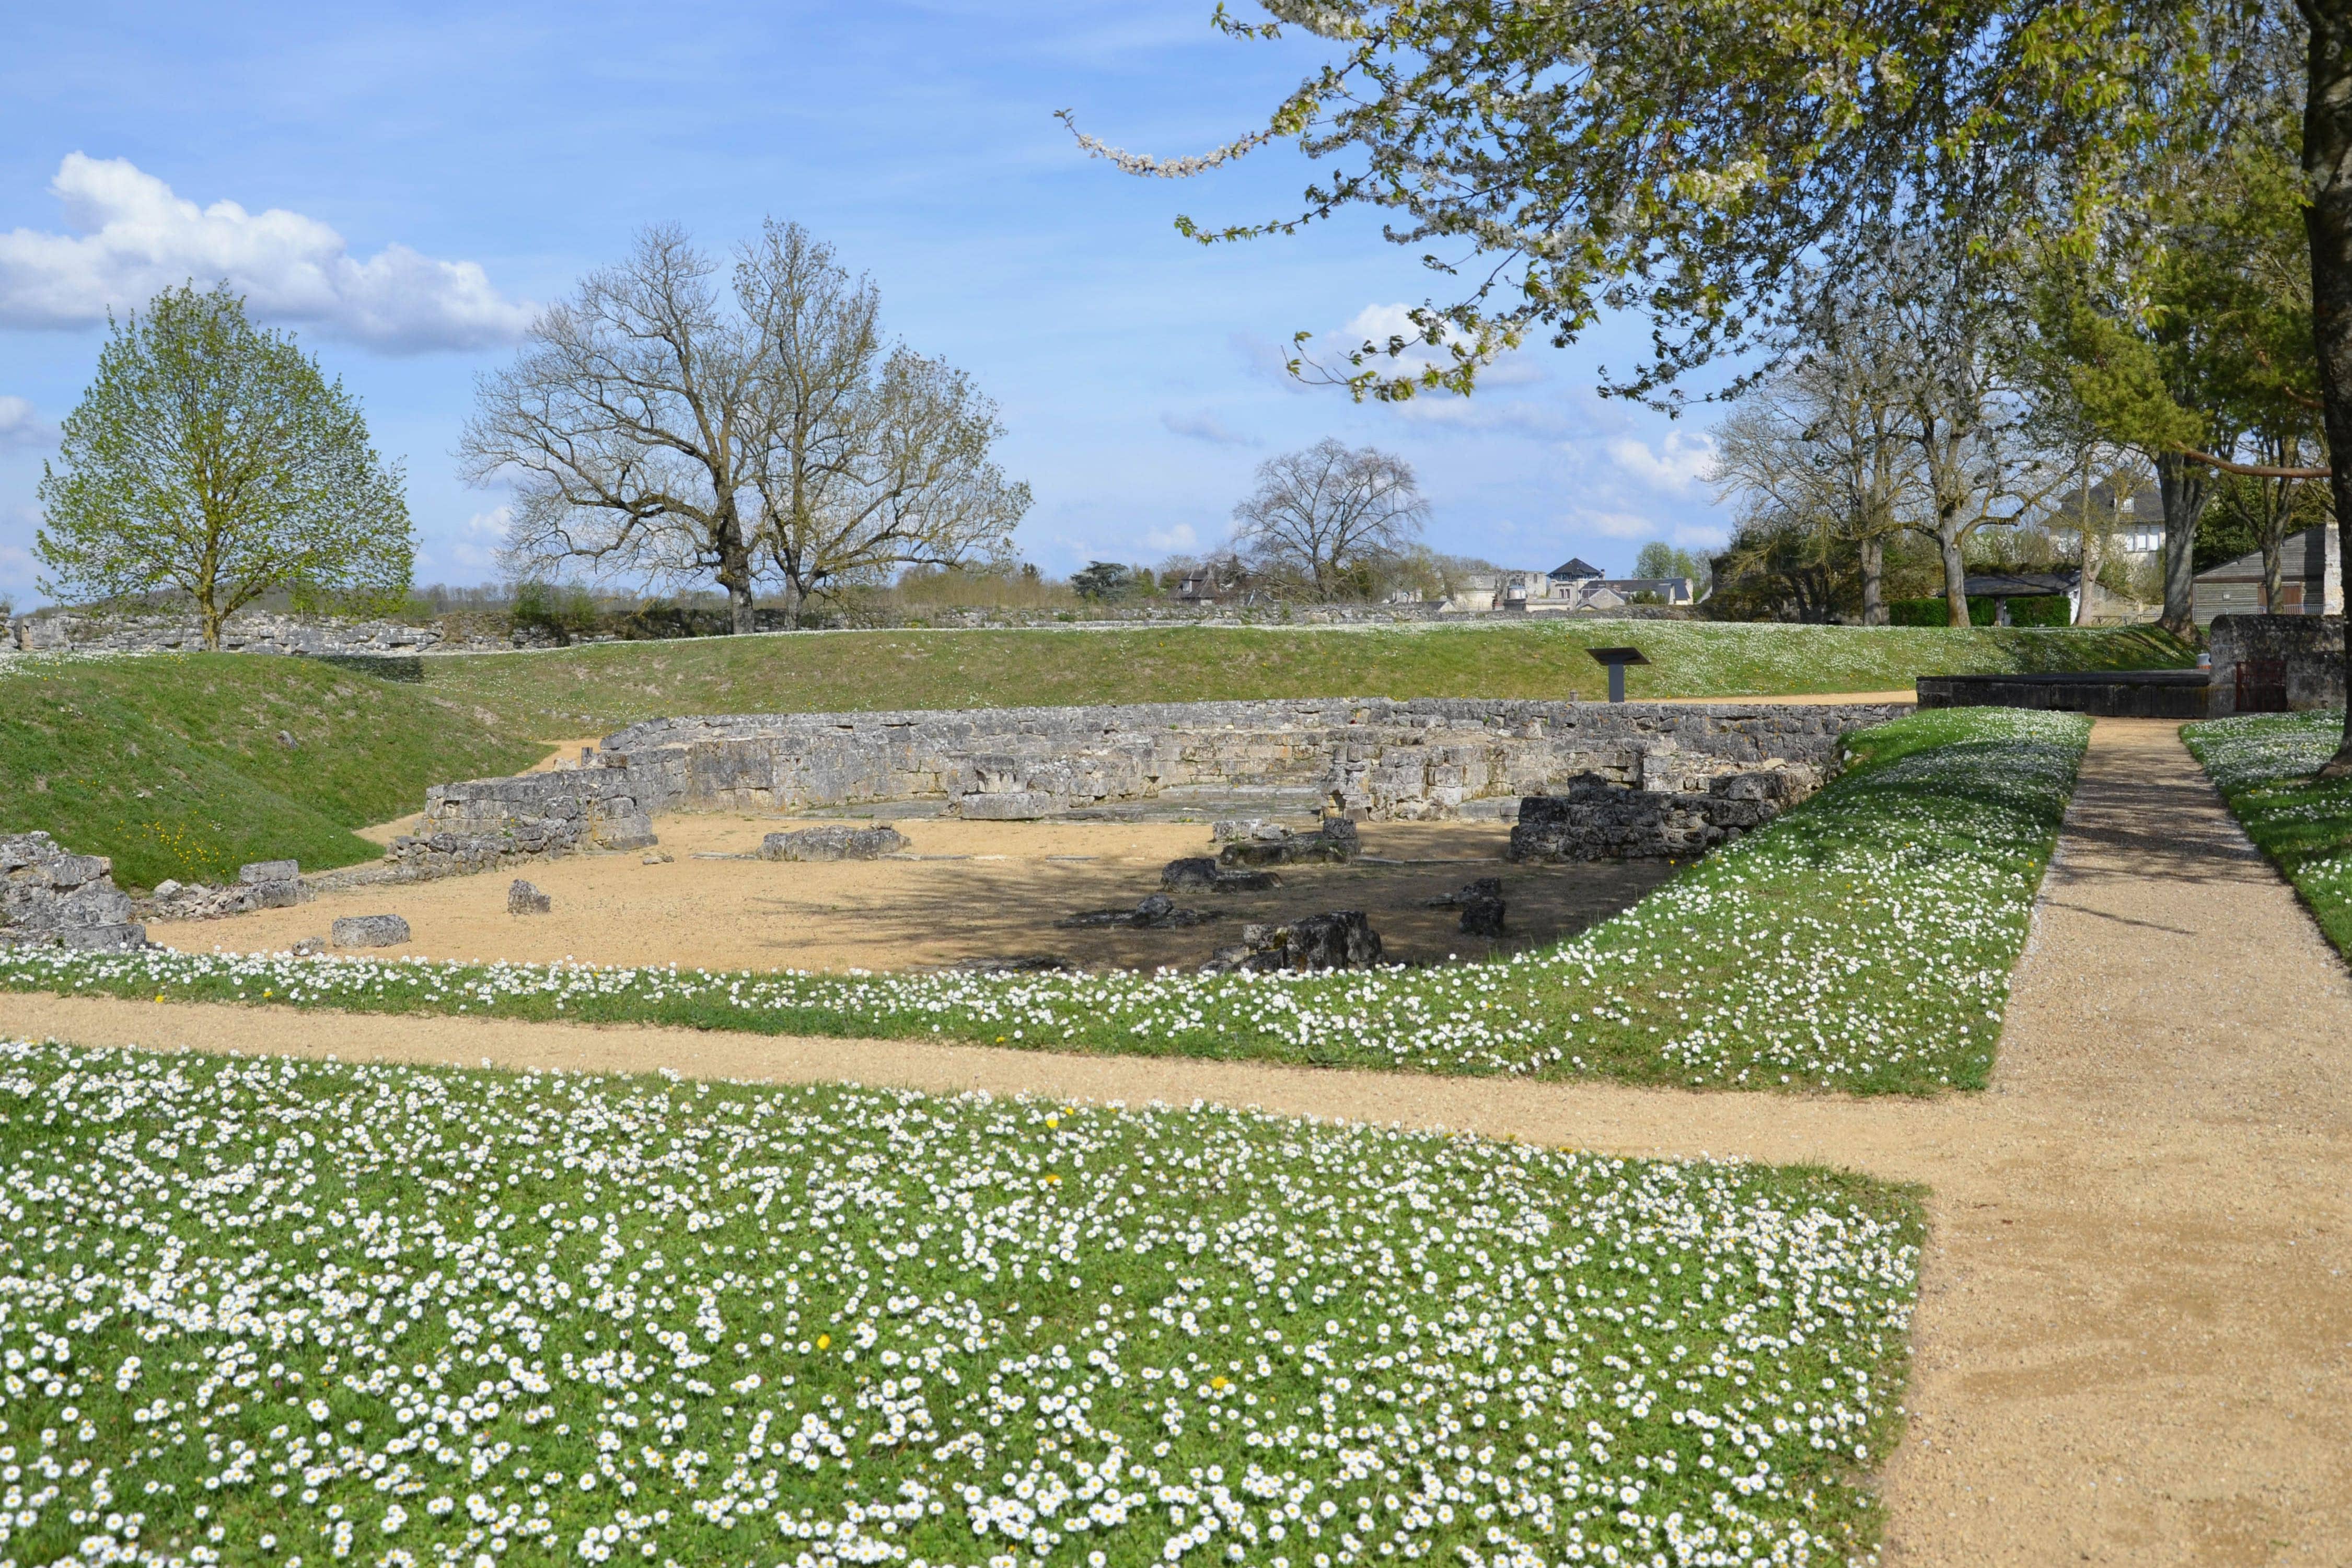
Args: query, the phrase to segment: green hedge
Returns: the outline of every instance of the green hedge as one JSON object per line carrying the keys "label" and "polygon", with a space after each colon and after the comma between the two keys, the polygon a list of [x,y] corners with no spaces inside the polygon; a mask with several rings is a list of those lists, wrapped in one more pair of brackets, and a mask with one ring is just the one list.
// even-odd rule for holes
{"label": "green hedge", "polygon": [[[2009,599],[2012,624],[2021,627],[2063,627],[2071,624],[2071,601],[2061,596]],[[1947,601],[1941,596],[1890,601],[1888,608],[1891,625],[1946,627],[1948,621]],[[1995,625],[1997,613],[1996,600],[1989,596],[1971,596],[1969,601],[1971,625],[1981,627]]]}

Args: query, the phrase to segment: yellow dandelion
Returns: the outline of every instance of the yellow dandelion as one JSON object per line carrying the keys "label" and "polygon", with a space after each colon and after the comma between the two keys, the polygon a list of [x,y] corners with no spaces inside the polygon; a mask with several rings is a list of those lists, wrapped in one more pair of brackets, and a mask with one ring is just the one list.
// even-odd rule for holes
{"label": "yellow dandelion", "polygon": [[1212,1377],[1211,1385],[1213,1389],[1221,1391],[1229,1385],[1227,1378],[1222,1375]]}
{"label": "yellow dandelion", "polygon": [[1049,1130],[1057,1127],[1059,1124],[1059,1116],[1050,1115],[1045,1118],[1045,1124]]}
{"label": "yellow dandelion", "polygon": [[816,1348],[822,1351],[829,1348],[831,1342],[829,1334],[821,1333],[815,1341]]}

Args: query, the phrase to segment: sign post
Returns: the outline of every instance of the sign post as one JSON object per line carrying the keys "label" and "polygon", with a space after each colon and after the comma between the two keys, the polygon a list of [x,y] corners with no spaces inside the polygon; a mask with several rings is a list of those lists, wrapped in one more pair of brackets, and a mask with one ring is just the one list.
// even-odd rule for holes
{"label": "sign post", "polygon": [[1651,663],[1636,647],[1609,647],[1589,649],[1590,655],[1608,668],[1609,701],[1619,705],[1625,701],[1625,670],[1628,665],[1639,664],[1645,665]]}

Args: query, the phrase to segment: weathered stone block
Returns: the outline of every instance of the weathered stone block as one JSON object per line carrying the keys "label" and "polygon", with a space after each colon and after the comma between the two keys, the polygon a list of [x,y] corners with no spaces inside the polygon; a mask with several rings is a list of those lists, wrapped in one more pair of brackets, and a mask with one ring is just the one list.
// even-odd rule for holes
{"label": "weathered stone block", "polygon": [[909,841],[891,826],[857,829],[836,825],[768,834],[763,838],[760,853],[762,859],[782,862],[828,862],[873,860],[905,852]]}
{"label": "weathered stone block", "polygon": [[1278,839],[1236,838],[1225,843],[1219,855],[1221,864],[1236,867],[1261,867],[1306,862],[1344,863],[1355,860],[1360,852],[1360,834],[1355,821],[1331,815],[1323,819],[1316,833],[1298,834],[1284,830]]}
{"label": "weathered stone block", "polygon": [[62,892],[109,878],[110,874],[110,861],[107,857],[66,853],[50,860],[45,867],[52,885]]}
{"label": "weathered stone block", "polygon": [[249,885],[299,881],[299,862],[292,858],[247,863],[239,868],[238,882]]}
{"label": "weathered stone block", "polygon": [[517,915],[547,914],[551,912],[551,897],[527,880],[516,879],[510,884],[507,904],[509,914]]}
{"label": "weathered stone block", "polygon": [[382,914],[340,917],[331,926],[331,939],[336,946],[350,948],[373,948],[404,944],[411,939],[411,931],[406,920],[395,915]]}
{"label": "weathered stone block", "polygon": [[71,925],[60,927],[57,935],[59,945],[75,950],[110,952],[140,950],[147,945],[144,926],[134,922],[93,925]]}
{"label": "weathered stone block", "polygon": [[956,810],[961,817],[976,821],[1027,821],[1043,819],[1055,813],[1056,807],[1053,796],[1034,791],[1013,791],[1001,793],[966,794],[958,801]]}

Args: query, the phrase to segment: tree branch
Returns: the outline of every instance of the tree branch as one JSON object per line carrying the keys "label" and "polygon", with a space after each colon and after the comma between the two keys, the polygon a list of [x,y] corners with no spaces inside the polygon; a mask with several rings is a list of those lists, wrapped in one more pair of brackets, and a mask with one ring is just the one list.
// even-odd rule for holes
{"label": "tree branch", "polygon": [[2298,480],[2322,480],[2333,477],[2333,466],[2296,467],[2242,464],[2200,451],[2184,450],[2176,454],[2185,461],[2210,467],[2221,472],[2243,476]]}

